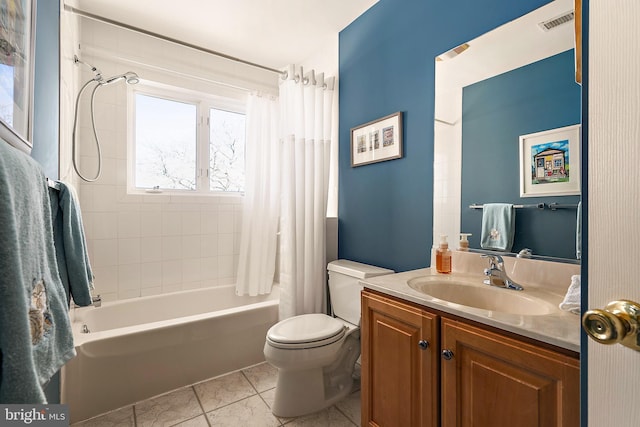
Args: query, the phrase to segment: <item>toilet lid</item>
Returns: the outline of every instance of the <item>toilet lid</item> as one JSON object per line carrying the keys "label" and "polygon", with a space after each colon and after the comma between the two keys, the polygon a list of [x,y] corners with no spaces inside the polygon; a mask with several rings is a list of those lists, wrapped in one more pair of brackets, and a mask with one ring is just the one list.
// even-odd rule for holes
{"label": "toilet lid", "polygon": [[269,329],[267,336],[268,340],[274,343],[289,344],[297,344],[318,342],[324,344],[328,339],[332,342],[344,335],[346,327],[341,321],[324,314],[306,314],[286,319],[278,323]]}

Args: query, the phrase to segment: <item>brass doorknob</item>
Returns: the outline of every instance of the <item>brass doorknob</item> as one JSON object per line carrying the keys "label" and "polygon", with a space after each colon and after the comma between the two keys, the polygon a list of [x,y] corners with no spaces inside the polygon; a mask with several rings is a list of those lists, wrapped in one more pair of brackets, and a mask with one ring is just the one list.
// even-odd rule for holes
{"label": "brass doorknob", "polygon": [[602,344],[612,344],[619,343],[636,350],[640,351],[640,305],[632,301],[624,300],[610,302],[603,310],[597,309],[589,310],[585,312],[582,318],[582,323],[583,327],[589,336],[594,340]]}
{"label": "brass doorknob", "polygon": [[604,310],[594,309],[586,312],[583,317],[582,322],[584,328],[591,338],[600,343],[605,344],[614,344],[619,342],[626,334],[626,327],[621,319],[612,313]]}

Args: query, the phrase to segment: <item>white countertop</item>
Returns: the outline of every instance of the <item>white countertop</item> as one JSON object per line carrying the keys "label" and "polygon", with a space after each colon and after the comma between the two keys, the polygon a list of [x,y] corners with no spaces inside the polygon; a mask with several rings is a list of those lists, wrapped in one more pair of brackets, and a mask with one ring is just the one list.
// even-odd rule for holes
{"label": "white countertop", "polygon": [[[428,268],[369,278],[360,281],[366,288],[413,302],[420,305],[474,321],[576,352],[580,352],[580,316],[561,310],[559,306],[570,283],[570,274],[576,272],[575,267],[570,267],[557,281],[562,282],[555,286],[539,286],[522,278],[517,282],[524,286],[524,290],[518,291],[488,286],[482,283],[484,276],[455,270],[452,274],[441,275],[434,270]],[[470,307],[434,298],[410,287],[408,281],[415,278],[438,275],[447,280],[461,278],[473,286],[484,287],[497,292],[513,292],[533,298],[541,299],[553,305],[549,314],[539,315],[528,315],[512,314]],[[540,270],[541,264],[533,264],[534,270]]]}

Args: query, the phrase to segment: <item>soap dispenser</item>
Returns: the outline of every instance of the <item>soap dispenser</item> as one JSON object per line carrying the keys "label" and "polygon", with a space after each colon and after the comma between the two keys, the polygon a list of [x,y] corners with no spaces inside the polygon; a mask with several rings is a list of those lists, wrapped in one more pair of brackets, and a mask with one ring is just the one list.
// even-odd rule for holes
{"label": "soap dispenser", "polygon": [[469,244],[468,237],[472,235],[471,233],[460,233],[460,237],[458,251],[468,251],[469,247]]}
{"label": "soap dispenser", "polygon": [[436,250],[436,272],[441,273],[447,274],[451,273],[451,250],[448,249],[447,235],[441,235],[439,247]]}

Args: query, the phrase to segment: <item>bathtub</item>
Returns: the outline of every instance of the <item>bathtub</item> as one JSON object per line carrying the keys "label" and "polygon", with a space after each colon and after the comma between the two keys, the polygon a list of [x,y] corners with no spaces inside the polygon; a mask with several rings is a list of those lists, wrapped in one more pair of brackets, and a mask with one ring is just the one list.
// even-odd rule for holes
{"label": "bathtub", "polygon": [[230,285],[103,303],[100,308],[93,307],[75,308],[70,312],[77,355],[62,369],[61,384],[61,401],[69,405],[71,423],[83,420],[175,389],[256,364],[264,361],[263,348],[267,331],[278,319],[279,288],[275,286],[269,296],[241,297],[235,295],[235,285]]}

